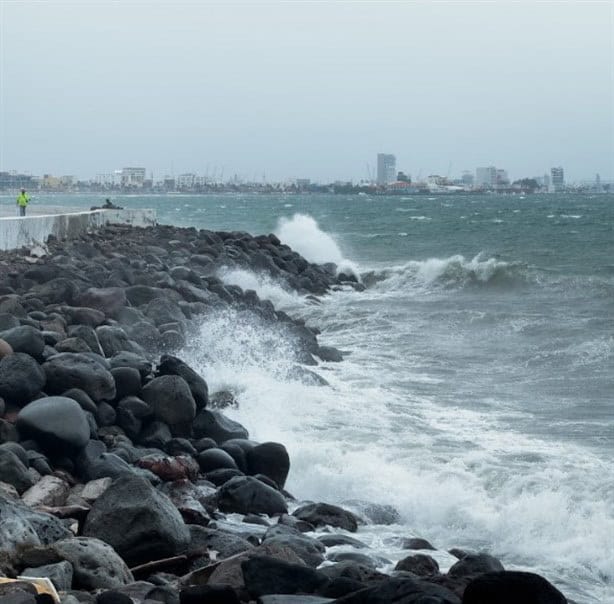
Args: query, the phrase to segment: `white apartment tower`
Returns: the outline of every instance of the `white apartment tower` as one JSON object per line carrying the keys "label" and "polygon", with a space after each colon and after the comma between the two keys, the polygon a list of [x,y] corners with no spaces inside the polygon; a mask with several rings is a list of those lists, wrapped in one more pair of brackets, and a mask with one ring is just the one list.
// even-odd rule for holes
{"label": "white apartment tower", "polygon": [[377,156],[377,185],[386,185],[396,181],[396,157],[392,154],[379,153]]}

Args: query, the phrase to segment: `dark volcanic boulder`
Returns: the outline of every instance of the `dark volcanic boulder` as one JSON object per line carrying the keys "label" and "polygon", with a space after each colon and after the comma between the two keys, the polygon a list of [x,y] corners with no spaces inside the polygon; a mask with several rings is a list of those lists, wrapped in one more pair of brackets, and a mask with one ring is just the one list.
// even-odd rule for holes
{"label": "dark volcanic boulder", "polygon": [[501,571],[482,574],[468,584],[463,596],[462,604],[482,604],[489,602],[500,604],[566,604],[567,600],[564,595],[545,579],[539,575],[527,572],[513,571]]}
{"label": "dark volcanic boulder", "polygon": [[196,405],[187,382],[179,376],[173,375],[166,375],[154,379],[145,386],[142,391],[142,399],[150,405],[156,418],[171,426],[188,424],[194,419],[196,411]]}
{"label": "dark volcanic boulder", "polygon": [[128,337],[125,331],[120,327],[114,326],[102,325],[96,328],[96,334],[106,358],[110,358],[123,351],[132,352],[137,352],[137,348],[133,342]]}
{"label": "dark volcanic boulder", "polygon": [[107,316],[114,317],[119,310],[127,304],[127,299],[123,288],[119,287],[111,287],[107,288],[89,288],[77,297],[77,304],[84,307],[93,308],[102,312]]}
{"label": "dark volcanic boulder", "polygon": [[357,517],[352,513],[337,506],[325,503],[313,503],[302,506],[293,512],[293,516],[310,524],[316,527],[327,526],[331,526],[341,528],[352,532],[356,532],[358,526]]}
{"label": "dark volcanic boulder", "polygon": [[137,565],[153,560],[176,555],[185,550],[189,542],[189,532],[180,515],[168,497],[158,492],[143,478],[126,476],[116,480],[94,503],[85,523],[83,531],[84,535],[99,538],[112,546],[129,565]]}
{"label": "dark volcanic boulder", "polygon": [[268,594],[282,594],[313,593],[328,582],[326,576],[312,568],[266,556],[254,556],[242,561],[241,566],[246,587],[251,596],[256,597]]}
{"label": "dark volcanic boulder", "polygon": [[72,304],[79,291],[78,285],[71,279],[64,277],[61,277],[52,279],[41,285],[34,287],[33,291],[38,299],[42,300],[46,304]]}
{"label": "dark volcanic boulder", "polygon": [[97,539],[82,537],[76,537],[58,541],[49,548],[64,560],[68,561],[72,565],[74,573],[74,583],[76,588],[88,590],[117,588],[130,583],[134,580],[130,571],[120,556],[115,552],[111,546]]}
{"label": "dark volcanic boulder", "polygon": [[208,388],[204,379],[200,376],[190,367],[180,359],[171,355],[162,355],[157,370],[158,375],[176,375],[181,377],[185,380],[189,387],[198,409],[205,407],[208,402]]}
{"label": "dark volcanic boulder", "polygon": [[11,552],[19,546],[28,545],[46,545],[58,540],[71,536],[71,532],[59,519],[47,514],[36,512],[19,502],[4,498],[0,494],[0,550]]}
{"label": "dark volcanic boulder", "polygon": [[34,481],[28,472],[28,468],[15,452],[5,447],[0,447],[0,481],[11,485],[21,494],[33,485]]}
{"label": "dark volcanic boulder", "polygon": [[221,558],[226,558],[242,552],[253,549],[253,545],[248,541],[240,536],[218,530],[190,524],[189,528],[191,539],[187,552],[189,554],[200,553],[204,555],[209,548],[218,552]]}
{"label": "dark volcanic boulder", "polygon": [[141,377],[139,372],[137,369],[129,367],[119,367],[111,369],[111,370],[116,386],[116,398],[120,400],[128,396],[138,396],[141,391]]}
{"label": "dark volcanic boulder", "polygon": [[73,577],[73,566],[67,561],[62,561],[57,563],[39,566],[34,568],[27,568],[20,574],[25,577],[41,577],[48,578],[53,584],[58,591],[65,591],[71,588]]}
{"label": "dark volcanic boulder", "polygon": [[137,353],[124,351],[112,357],[109,361],[111,368],[126,367],[131,367],[137,369],[141,375],[142,378],[146,378],[152,371],[152,365],[147,359]]}
{"label": "dark volcanic boulder", "polygon": [[253,475],[258,474],[263,474],[271,479],[281,488],[283,488],[290,468],[290,460],[285,446],[279,443],[271,442],[267,442],[258,445],[248,451],[246,456],[248,468],[248,472]]}
{"label": "dark volcanic boulder", "polygon": [[46,379],[45,373],[35,359],[29,355],[24,353],[15,353],[0,360],[0,396],[9,402],[19,405],[29,402],[37,394],[43,389]]}
{"label": "dark volcanic boulder", "polygon": [[71,388],[79,388],[88,394],[93,401],[98,402],[102,400],[112,400],[116,397],[115,382],[111,373],[103,365],[87,353],[61,353],[52,357],[42,365],[47,378],[46,391],[50,394],[59,394]]}
{"label": "dark volcanic boulder", "polygon": [[201,438],[205,437],[212,438],[217,444],[221,444],[231,439],[249,439],[248,431],[240,424],[226,417],[219,411],[211,411],[204,409],[199,412],[194,421],[193,426],[193,430],[195,438]]}
{"label": "dark volcanic boulder", "polygon": [[471,553],[466,555],[453,565],[448,571],[448,575],[456,578],[461,577],[472,577],[489,572],[503,571],[504,568],[500,561],[488,554],[484,553],[479,553],[475,554]]}
{"label": "dark volcanic boulder", "polygon": [[[379,582],[372,586],[347,595],[336,600],[334,604],[388,604],[392,603],[407,604],[461,604],[460,598],[444,587],[423,581],[406,578],[390,578]],[[495,604],[495,602],[484,601],[480,604]]]}
{"label": "dark volcanic boulder", "polygon": [[325,546],[318,540],[304,535],[297,531],[296,534],[278,534],[270,533],[270,528],[265,537],[264,542],[268,544],[275,544],[286,547],[292,550],[309,566],[316,568],[324,561]]}
{"label": "dark volcanic boulder", "polygon": [[262,513],[270,515],[287,512],[287,505],[283,496],[276,490],[253,477],[237,476],[224,483],[220,488],[218,494],[218,504],[221,511],[228,512],[236,512],[244,514],[253,513]]}
{"label": "dark volcanic boulder", "polygon": [[45,346],[44,337],[39,330],[29,325],[22,325],[0,333],[0,337],[10,345],[14,352],[19,352],[26,353],[35,358],[40,358],[43,352]]}
{"label": "dark volcanic boulder", "polygon": [[87,444],[90,434],[90,427],[85,413],[79,404],[74,400],[60,396],[39,399],[25,406],[18,414],[16,424],[20,434],[32,437],[38,442],[47,447],[61,451],[66,447],[70,449],[81,449]]}
{"label": "dark volcanic boulder", "polygon": [[197,460],[201,470],[204,474],[218,469],[238,469],[234,459],[224,450],[217,448],[210,448],[197,454]]}
{"label": "dark volcanic boulder", "polygon": [[424,554],[414,554],[416,555],[411,555],[399,561],[394,570],[407,571],[421,577],[425,577],[439,573],[439,565],[432,557]]}

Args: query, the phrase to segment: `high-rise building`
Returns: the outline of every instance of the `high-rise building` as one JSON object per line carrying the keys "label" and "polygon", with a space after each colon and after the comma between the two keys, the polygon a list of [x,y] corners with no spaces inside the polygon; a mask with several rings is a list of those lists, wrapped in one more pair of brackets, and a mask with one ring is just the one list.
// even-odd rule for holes
{"label": "high-rise building", "polygon": [[559,166],[560,167],[551,167],[551,188],[552,192],[559,192],[563,190],[565,186],[564,176],[564,172],[563,168]]}
{"label": "high-rise building", "polygon": [[396,157],[392,154],[379,153],[377,156],[377,185],[386,185],[395,181],[396,175]]}
{"label": "high-rise building", "polygon": [[121,183],[122,187],[135,188],[142,188],[145,178],[146,172],[145,168],[131,167],[126,167],[121,170]]}
{"label": "high-rise building", "polygon": [[477,187],[487,188],[494,187],[497,183],[497,168],[494,166],[490,166],[486,167],[480,167],[476,168],[475,185]]}
{"label": "high-rise building", "polygon": [[468,188],[472,188],[474,184],[475,181],[473,173],[469,171],[464,171],[462,174],[461,180],[464,187]]}

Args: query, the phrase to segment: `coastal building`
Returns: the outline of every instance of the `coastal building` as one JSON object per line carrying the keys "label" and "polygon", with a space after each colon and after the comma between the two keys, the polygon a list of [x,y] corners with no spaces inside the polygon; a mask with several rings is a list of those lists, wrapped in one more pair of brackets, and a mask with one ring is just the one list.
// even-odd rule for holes
{"label": "coastal building", "polygon": [[176,185],[178,190],[189,190],[194,188],[196,180],[196,175],[192,173],[185,173],[177,176]]}
{"label": "coastal building", "polygon": [[392,154],[379,153],[377,156],[377,184],[384,186],[396,181],[396,157]]}
{"label": "coastal building", "polygon": [[121,186],[124,188],[142,188],[145,180],[146,171],[145,168],[135,167],[124,167],[121,171]]}
{"label": "coastal building", "polygon": [[551,174],[550,191],[555,193],[563,191],[565,187],[564,172],[563,168],[559,166],[560,167],[552,167],[550,172]]}
{"label": "coastal building", "polygon": [[462,174],[461,178],[461,182],[463,186],[467,189],[469,189],[473,188],[475,180],[474,177],[473,173],[469,171],[464,171]]}
{"label": "coastal building", "polygon": [[475,186],[479,188],[491,188],[495,186],[497,182],[497,168],[494,166],[489,166],[487,167],[480,167],[476,168],[475,181]]}

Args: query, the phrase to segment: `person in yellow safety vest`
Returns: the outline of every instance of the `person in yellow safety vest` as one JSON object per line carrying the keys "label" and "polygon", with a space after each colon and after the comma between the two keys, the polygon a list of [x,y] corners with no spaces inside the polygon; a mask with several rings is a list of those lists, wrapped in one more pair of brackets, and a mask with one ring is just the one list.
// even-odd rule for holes
{"label": "person in yellow safety vest", "polygon": [[30,200],[30,196],[26,193],[25,189],[21,189],[21,193],[17,196],[17,204],[19,208],[20,216],[26,216],[26,209],[28,204]]}

